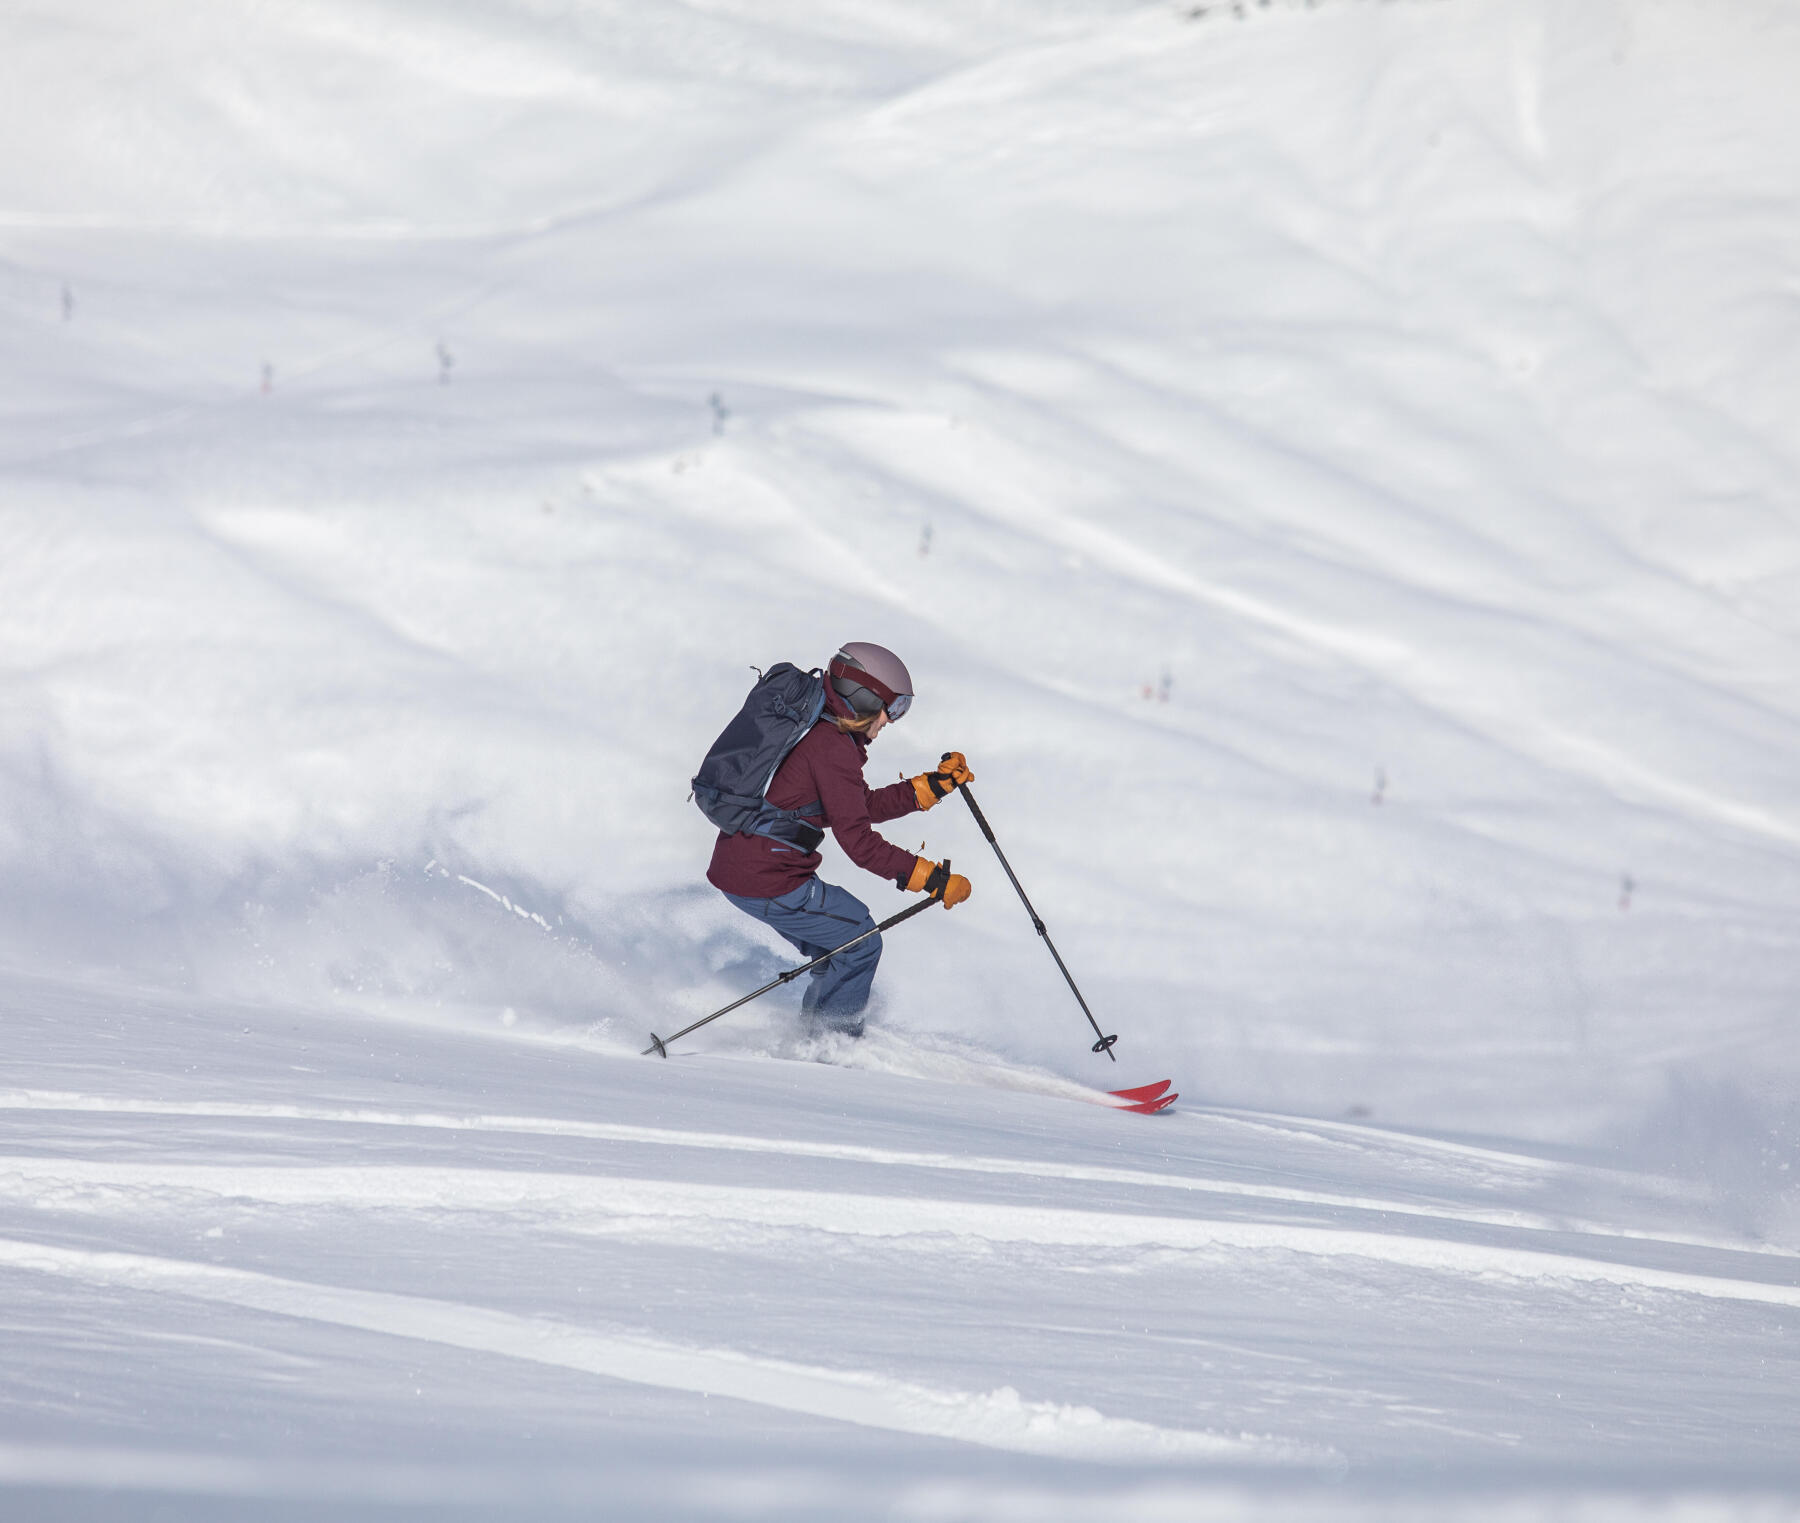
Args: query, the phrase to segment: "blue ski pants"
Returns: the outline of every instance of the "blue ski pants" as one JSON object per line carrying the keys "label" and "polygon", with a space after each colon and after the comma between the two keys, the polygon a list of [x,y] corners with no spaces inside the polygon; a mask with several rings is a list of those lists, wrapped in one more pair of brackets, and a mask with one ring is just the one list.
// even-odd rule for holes
{"label": "blue ski pants", "polygon": [[[818,957],[875,926],[867,907],[847,891],[813,877],[785,895],[766,899],[724,894],[734,906],[769,925],[809,959]],[[819,1019],[829,1026],[860,1029],[860,1017],[869,1000],[872,983],[881,954],[881,938],[877,934],[812,970],[802,1001],[802,1013]]]}

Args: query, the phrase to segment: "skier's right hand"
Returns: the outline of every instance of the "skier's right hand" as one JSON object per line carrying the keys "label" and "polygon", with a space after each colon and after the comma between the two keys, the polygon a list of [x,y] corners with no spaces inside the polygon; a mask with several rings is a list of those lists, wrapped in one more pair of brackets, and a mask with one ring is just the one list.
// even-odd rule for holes
{"label": "skier's right hand", "polygon": [[941,864],[922,857],[917,857],[910,877],[898,885],[909,892],[924,892],[932,898],[941,900],[946,908],[951,908],[970,898],[971,886],[967,877],[949,872],[948,864]]}

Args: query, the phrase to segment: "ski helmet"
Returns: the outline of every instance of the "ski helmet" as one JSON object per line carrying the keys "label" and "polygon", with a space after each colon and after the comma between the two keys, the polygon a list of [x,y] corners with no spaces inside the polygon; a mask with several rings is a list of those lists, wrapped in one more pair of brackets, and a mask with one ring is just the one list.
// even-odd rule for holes
{"label": "ski helmet", "polygon": [[850,642],[841,648],[828,664],[831,687],[860,716],[869,716],[885,709],[890,720],[897,720],[907,712],[913,696],[910,676],[905,666],[895,654],[881,646],[865,642]]}

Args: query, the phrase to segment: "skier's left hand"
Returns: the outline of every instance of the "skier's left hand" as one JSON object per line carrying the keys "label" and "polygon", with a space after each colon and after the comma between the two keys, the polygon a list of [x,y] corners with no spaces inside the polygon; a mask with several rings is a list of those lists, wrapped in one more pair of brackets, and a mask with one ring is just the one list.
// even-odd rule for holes
{"label": "skier's left hand", "polygon": [[920,810],[928,810],[955,789],[973,781],[973,776],[962,753],[953,752],[944,754],[938,769],[911,779]]}
{"label": "skier's left hand", "polygon": [[971,884],[963,875],[951,873],[948,862],[941,864],[922,857],[916,857],[910,876],[895,883],[904,891],[925,893],[932,899],[942,902],[948,910],[970,898]]}

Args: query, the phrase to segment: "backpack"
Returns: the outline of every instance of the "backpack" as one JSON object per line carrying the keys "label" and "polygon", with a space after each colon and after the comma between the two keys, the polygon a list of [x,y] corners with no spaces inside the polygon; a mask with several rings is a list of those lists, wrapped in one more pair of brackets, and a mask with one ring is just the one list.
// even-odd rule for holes
{"label": "backpack", "polygon": [[766,801],[766,792],[779,766],[823,714],[826,704],[825,684],[820,670],[804,671],[782,661],[760,675],[741,708],[711,746],[692,781],[692,798],[706,818],[725,834],[760,834],[811,853],[823,838],[824,831],[802,817],[822,817],[822,807],[816,802],[795,810],[780,810]]}

